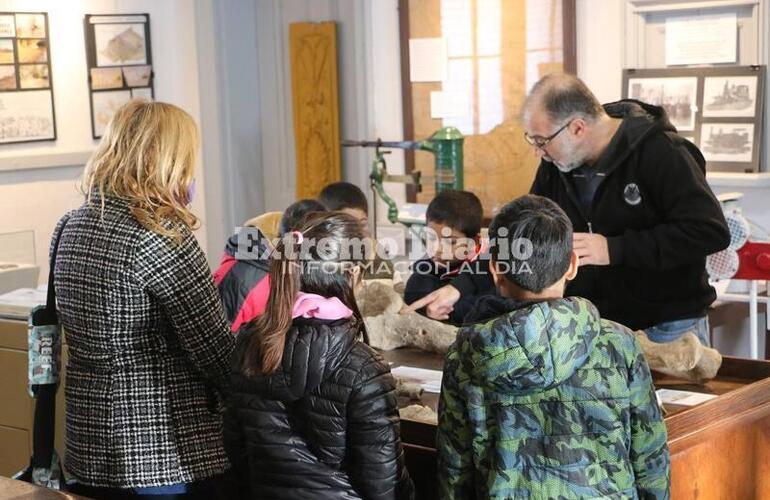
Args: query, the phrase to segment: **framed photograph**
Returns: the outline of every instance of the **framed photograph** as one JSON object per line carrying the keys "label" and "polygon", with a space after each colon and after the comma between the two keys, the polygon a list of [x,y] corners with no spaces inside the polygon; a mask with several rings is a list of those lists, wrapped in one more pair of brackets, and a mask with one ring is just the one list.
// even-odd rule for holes
{"label": "framed photograph", "polygon": [[47,39],[17,39],[18,57],[19,63],[47,63]]}
{"label": "framed photograph", "polygon": [[695,131],[695,112],[697,104],[697,97],[698,81],[697,77],[672,77],[670,78],[635,78],[629,79],[628,86],[629,90],[628,97],[659,106],[663,107],[666,111],[670,122],[680,131]]}
{"label": "framed photograph", "polygon": [[758,76],[725,76],[723,77],[705,77],[704,88],[703,117],[752,117],[756,115],[757,90]]}
{"label": "framed photograph", "polygon": [[96,24],[94,28],[97,62],[97,66],[108,66],[142,64],[146,64],[147,60],[146,53],[145,30],[145,24]]}
{"label": "framed photograph", "polygon": [[119,90],[117,91],[104,91],[92,92],[92,121],[95,135],[101,137],[115,112],[122,106],[131,100],[131,92],[128,90]]}
{"label": "framed photograph", "polygon": [[0,64],[14,64],[15,62],[13,40],[11,39],[0,39]]}
{"label": "framed photograph", "polygon": [[90,72],[91,78],[91,88],[95,90],[114,89],[121,89],[124,85],[121,68],[117,68],[91,68]]}
{"label": "framed photograph", "polygon": [[15,20],[15,16],[12,14],[4,14],[0,16],[0,37],[6,37],[11,38],[16,37]]}
{"label": "framed photograph", "polygon": [[54,101],[51,73],[50,46],[48,35],[48,18],[46,13],[14,12],[0,12],[0,144],[56,140]]}
{"label": "framed photograph", "polygon": [[43,13],[15,13],[15,23],[16,31],[15,36],[19,38],[47,38],[47,16]]}
{"label": "framed photograph", "polygon": [[92,135],[94,139],[100,138],[116,109],[132,99],[140,97],[152,100],[154,79],[150,37],[150,19],[148,14],[117,14],[115,15],[86,15],[84,21],[86,56],[89,73],[89,88],[91,92],[92,120]]}
{"label": "framed photograph", "polygon": [[703,123],[701,133],[701,149],[707,161],[712,162],[750,163],[753,159],[754,141],[754,125],[750,123]]}
{"label": "framed photograph", "polygon": [[145,87],[149,84],[151,76],[151,66],[130,66],[122,68],[123,73],[127,86],[132,87]]}
{"label": "framed photograph", "polygon": [[131,89],[131,95],[132,99],[142,99],[150,101],[154,100],[153,99],[153,93],[151,88],[146,87],[144,88],[135,88]]}
{"label": "framed photograph", "polygon": [[56,139],[52,90],[6,92],[0,92],[0,144],[46,140]]}
{"label": "framed photograph", "polygon": [[[715,66],[707,67],[645,69],[623,69],[623,96],[662,106],[680,135],[695,144],[703,153],[708,171],[747,172],[759,172],[764,122],[765,66]],[[677,96],[683,96],[691,94],[690,116],[671,102],[678,102]]]}
{"label": "framed photograph", "polygon": [[14,90],[17,88],[16,81],[16,74],[15,65],[0,65],[0,90]]}
{"label": "framed photograph", "polygon": [[24,89],[50,88],[49,67],[45,64],[31,64],[29,65],[18,65],[19,71],[20,88]]}

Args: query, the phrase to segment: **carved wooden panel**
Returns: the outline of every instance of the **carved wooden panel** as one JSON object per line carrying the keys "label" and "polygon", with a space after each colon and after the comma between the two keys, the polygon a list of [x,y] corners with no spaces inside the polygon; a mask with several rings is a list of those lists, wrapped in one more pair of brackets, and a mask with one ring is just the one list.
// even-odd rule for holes
{"label": "carved wooden panel", "polygon": [[341,180],[339,123],[336,26],[334,22],[316,23],[290,23],[289,36],[292,89],[292,98],[296,156],[296,199],[316,197],[324,185]]}

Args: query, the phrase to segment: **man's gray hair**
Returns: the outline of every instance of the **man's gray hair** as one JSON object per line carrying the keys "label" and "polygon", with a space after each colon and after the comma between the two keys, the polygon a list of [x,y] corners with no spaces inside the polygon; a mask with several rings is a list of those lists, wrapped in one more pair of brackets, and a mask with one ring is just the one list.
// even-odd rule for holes
{"label": "man's gray hair", "polygon": [[591,122],[605,114],[602,105],[582,80],[572,75],[560,74],[551,74],[544,77],[533,86],[525,103],[525,109],[529,109],[535,103],[547,114],[552,122],[557,124],[565,122],[569,119],[577,116]]}

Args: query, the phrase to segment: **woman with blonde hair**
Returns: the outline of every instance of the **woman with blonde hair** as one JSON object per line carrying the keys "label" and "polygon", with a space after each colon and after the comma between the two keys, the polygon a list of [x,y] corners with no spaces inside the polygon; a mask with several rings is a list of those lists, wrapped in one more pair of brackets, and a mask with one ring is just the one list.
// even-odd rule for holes
{"label": "woman with blonde hair", "polygon": [[53,276],[59,316],[69,348],[66,381],[66,469],[77,482],[77,492],[97,498],[125,498],[135,496],[213,498],[229,465],[222,444],[221,396],[227,382],[229,363],[234,344],[204,256],[192,232],[199,222],[188,208],[193,192],[198,135],[196,124],[188,114],[173,105],[156,102],[131,101],[117,111],[86,168],[82,185],[86,203],[60,220],[53,239],[59,241]]}

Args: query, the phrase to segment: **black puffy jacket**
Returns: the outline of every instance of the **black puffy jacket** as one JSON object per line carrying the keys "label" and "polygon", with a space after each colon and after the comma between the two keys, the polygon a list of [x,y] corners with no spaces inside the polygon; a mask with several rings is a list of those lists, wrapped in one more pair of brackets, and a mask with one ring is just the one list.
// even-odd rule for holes
{"label": "black puffy jacket", "polygon": [[324,321],[313,319],[296,319],[287,336],[281,367],[274,374],[246,377],[240,368],[251,333],[245,330],[240,336],[233,363],[231,394],[225,419],[225,447],[239,479],[244,498],[265,499],[400,499],[413,497],[413,487],[404,463],[394,379],[380,355],[357,339],[358,329],[353,320]]}

